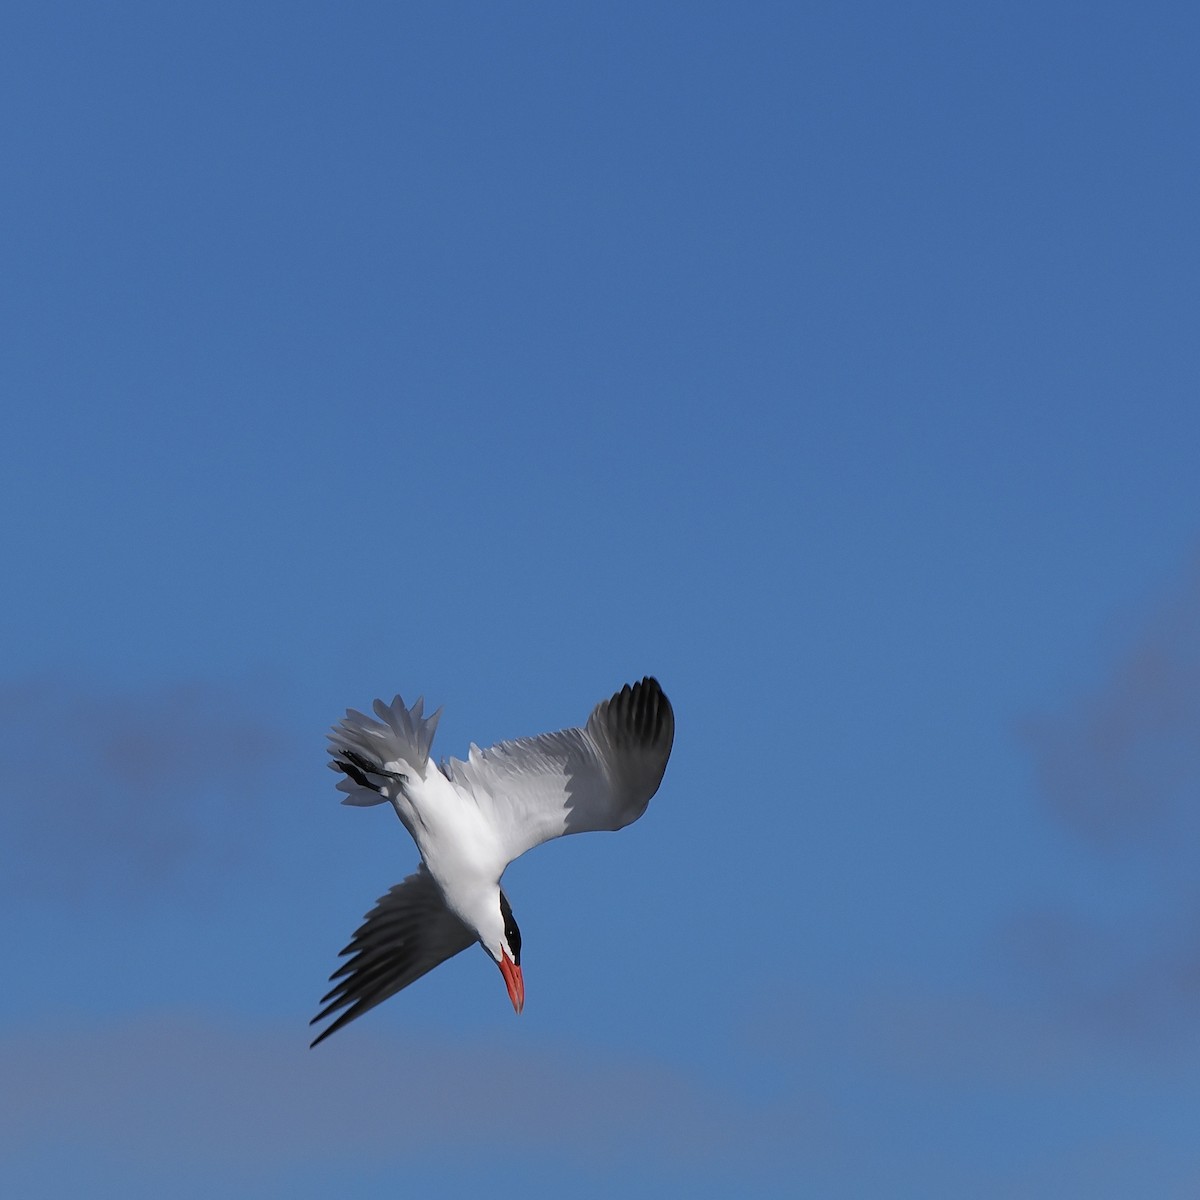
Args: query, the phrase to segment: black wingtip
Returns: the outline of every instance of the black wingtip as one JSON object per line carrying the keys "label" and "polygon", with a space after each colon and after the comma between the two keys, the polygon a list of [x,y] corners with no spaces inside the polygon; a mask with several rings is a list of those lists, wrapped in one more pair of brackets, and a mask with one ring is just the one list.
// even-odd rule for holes
{"label": "black wingtip", "polygon": [[673,741],[674,719],[672,706],[656,677],[647,675],[632,685],[626,684],[613,700],[618,710],[621,722],[634,737],[649,744],[660,740]]}
{"label": "black wingtip", "polygon": [[[318,1034],[310,1044],[310,1050],[336,1032],[365,1010],[360,1002],[355,1002],[338,1015],[331,1023]],[[333,1002],[319,1012],[309,1023],[310,1027],[328,1018],[346,1002],[342,1000]]]}

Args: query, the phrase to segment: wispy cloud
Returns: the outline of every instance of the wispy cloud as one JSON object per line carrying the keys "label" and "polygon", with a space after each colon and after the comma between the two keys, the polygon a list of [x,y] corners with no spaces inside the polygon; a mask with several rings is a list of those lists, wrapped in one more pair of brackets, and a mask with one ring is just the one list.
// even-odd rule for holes
{"label": "wispy cloud", "polygon": [[726,1157],[735,1142],[747,1155],[763,1149],[756,1115],[721,1091],[660,1064],[576,1049],[538,1047],[502,1048],[487,1044],[363,1032],[341,1044],[310,1052],[294,1029],[283,1034],[268,1026],[232,1028],[208,1021],[175,1016],[102,1027],[20,1032],[0,1038],[0,1154],[19,1154],[60,1132],[63,1146],[102,1146],[107,1155],[137,1163],[158,1156],[167,1161],[264,1165],[365,1157],[386,1161],[418,1153],[514,1156],[551,1153],[577,1160],[600,1156],[607,1162],[640,1159],[701,1161]]}
{"label": "wispy cloud", "polygon": [[[881,977],[827,995],[806,986],[779,991],[752,1008],[745,1033],[748,1053],[763,1058],[758,1070],[777,1072],[820,1094],[823,1142],[836,1163],[832,1193],[842,1195],[964,1195],[1009,1200],[1017,1196],[1068,1196],[1191,1195],[1178,1182],[1194,1178],[1200,1159],[1191,1140],[1180,1156],[1174,1128],[1159,1128],[1161,1109],[1192,1104],[1200,1053],[1195,1046],[1159,1046],[1154,1054],[1128,1039],[1119,1039],[1003,979],[979,970],[954,982],[922,974]],[[1096,1164],[1109,1162],[1117,1145],[1137,1149],[1124,1164],[1113,1164],[1107,1177],[1096,1180]],[[1152,1165],[1173,1154],[1166,1167]]]}
{"label": "wispy cloud", "polygon": [[1090,909],[1060,901],[1028,908],[1005,930],[1004,941],[1015,959],[1072,1017],[1113,1034],[1148,1041],[1174,1040],[1200,1026],[1200,570],[1193,570],[1180,586],[1162,600],[1116,658],[1101,682],[1053,715],[1026,722],[1022,734],[1032,754],[1041,791],[1050,811],[1090,851],[1104,886],[1105,902]]}
{"label": "wispy cloud", "polygon": [[1200,1024],[1200,911],[1187,896],[1171,896],[1153,905],[1132,906],[1124,921],[1059,906],[1029,907],[1005,929],[1002,940],[1012,960],[1044,991],[1046,998],[1065,1014],[1074,1028],[1088,1034],[1120,1039],[1155,1053],[1174,1046]]}
{"label": "wispy cloud", "polygon": [[1200,832],[1200,570],[1194,571],[1177,593],[1166,598],[1100,684],[1058,713],[1026,722],[1022,731],[1034,759],[1041,790],[1054,811],[1078,834],[1099,846],[1121,850],[1152,842],[1160,854],[1177,846],[1180,835]]}
{"label": "wispy cloud", "polygon": [[286,744],[282,732],[252,712],[236,689],[192,682],[132,693],[30,682],[0,684],[0,769],[8,798],[0,816],[6,886],[69,895],[99,890],[129,894],[156,888],[194,860],[225,861],[235,854],[256,821],[255,807],[244,802],[250,788],[281,760]]}

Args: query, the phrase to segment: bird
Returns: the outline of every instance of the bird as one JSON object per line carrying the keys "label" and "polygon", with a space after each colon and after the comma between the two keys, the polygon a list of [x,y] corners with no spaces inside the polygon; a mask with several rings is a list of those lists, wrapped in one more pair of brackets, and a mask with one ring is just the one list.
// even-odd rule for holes
{"label": "bird", "polygon": [[540,843],[568,834],[621,828],[640,818],[662,782],[673,744],[675,723],[672,707],[656,678],[646,676],[596,705],[584,726],[498,743],[484,750],[472,743],[466,760],[430,761],[430,751],[442,708],[425,718],[423,696],[409,708],[398,694],[390,704],[375,699],[373,718],[351,708],[328,735],[329,767],[342,776],[337,785],[344,805],[361,808],[389,802],[416,844],[421,860],[416,871],[379,898],[339,956],[347,960],[329,977],[332,984],[310,1026],[335,1017],[312,1041],[313,1046],[477,942],[499,968],[515,1013],[521,1014],[525,1000],[520,931],[499,880],[510,863]]}

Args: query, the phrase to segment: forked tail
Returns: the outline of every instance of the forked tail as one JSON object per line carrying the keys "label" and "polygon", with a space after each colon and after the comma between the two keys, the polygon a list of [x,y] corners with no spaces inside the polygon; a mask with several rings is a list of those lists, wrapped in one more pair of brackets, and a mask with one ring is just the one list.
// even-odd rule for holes
{"label": "forked tail", "polygon": [[329,733],[330,768],[344,775],[336,787],[346,795],[341,803],[353,806],[369,806],[392,800],[402,792],[410,773],[423,778],[441,709],[425,719],[423,696],[409,709],[398,694],[390,706],[377,699],[372,706],[379,721],[353,709]]}

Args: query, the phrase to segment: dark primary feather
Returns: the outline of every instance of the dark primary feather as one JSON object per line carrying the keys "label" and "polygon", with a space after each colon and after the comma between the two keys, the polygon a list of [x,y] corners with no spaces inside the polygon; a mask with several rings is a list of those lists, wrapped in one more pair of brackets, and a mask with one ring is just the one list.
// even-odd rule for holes
{"label": "dark primary feather", "polygon": [[[588,721],[588,730],[599,745],[605,749],[608,766],[612,774],[613,804],[611,828],[620,828],[641,816],[662,781],[672,748],[675,727],[673,709],[657,680],[649,676],[632,685],[626,685],[609,699],[596,707]],[[573,808],[568,814],[566,833],[599,828],[590,814]]]}
{"label": "dark primary feather", "polygon": [[596,708],[615,747],[621,750],[641,750],[662,766],[652,788],[656,790],[665,769],[673,741],[674,727],[673,710],[657,679],[649,676],[632,685],[627,684],[608,701]]}
{"label": "dark primary feather", "polygon": [[323,1009],[309,1024],[317,1024],[339,1010],[345,1010],[310,1043],[314,1047],[325,1038],[469,946],[477,939],[464,923],[447,908],[437,884],[422,863],[418,871],[390,889],[372,909],[340,955],[349,959],[330,978],[337,985],[322,998]]}

